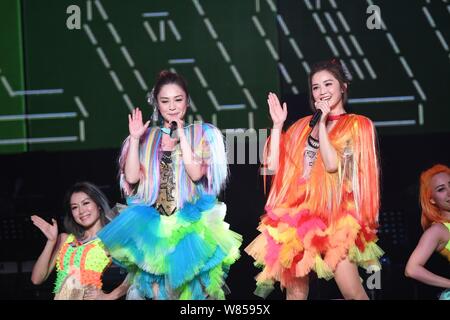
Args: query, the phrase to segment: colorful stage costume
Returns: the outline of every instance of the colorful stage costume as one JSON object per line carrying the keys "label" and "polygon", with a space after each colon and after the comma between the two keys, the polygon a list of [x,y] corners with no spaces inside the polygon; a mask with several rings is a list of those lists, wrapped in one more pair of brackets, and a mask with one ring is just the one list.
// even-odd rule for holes
{"label": "colorful stage costume", "polygon": [[[230,266],[238,259],[242,239],[240,235],[230,230],[228,224],[224,222],[226,211],[226,204],[217,201],[217,196],[225,184],[228,173],[223,137],[218,129],[208,124],[194,124],[183,129],[197,159],[201,159],[206,167],[206,174],[201,180],[194,183],[189,177],[182,161],[179,143],[173,152],[161,151],[162,129],[155,127],[148,129],[140,141],[140,149],[141,177],[138,185],[132,186],[127,183],[124,176],[124,169],[129,146],[129,138],[125,139],[120,160],[121,172],[121,187],[127,196],[128,207],[98,234],[117,263],[127,268],[133,286],[143,297],[161,299],[224,299],[224,282]],[[158,296],[154,298],[154,291]]]}
{"label": "colorful stage costume", "polygon": [[[450,239],[446,244],[446,246],[440,252],[440,254],[444,256],[450,263]],[[450,289],[445,289],[440,295],[439,299],[442,300],[450,300]],[[448,230],[450,233],[450,223],[446,222],[443,223],[443,224]]]}
{"label": "colorful stage costume", "polygon": [[[319,278],[331,279],[338,263],[347,257],[353,262],[366,267],[370,264],[379,264],[378,259],[384,252],[375,244],[378,224],[379,196],[379,182],[375,134],[372,122],[365,117],[353,114],[341,116],[329,133],[329,138],[338,155],[338,171],[334,173],[327,173],[318,148],[315,152],[308,146],[307,139],[310,132],[309,126],[310,116],[300,119],[281,136],[278,172],[274,176],[265,209],[266,213],[262,217],[258,229],[261,233],[245,250],[256,260],[255,264],[263,269],[256,278],[257,286],[256,294],[265,298],[273,288],[274,282],[279,281],[282,288],[290,287],[296,278],[307,276],[312,269]],[[266,149],[271,145],[268,141]]]}
{"label": "colorful stage costume", "polygon": [[55,295],[55,300],[83,300],[84,291],[87,286],[94,286],[101,290],[102,286],[102,276],[107,267],[111,264],[111,260],[101,241],[97,238],[83,243],[79,243],[73,234],[69,234],[57,255],[56,265],[57,275],[54,291]]}

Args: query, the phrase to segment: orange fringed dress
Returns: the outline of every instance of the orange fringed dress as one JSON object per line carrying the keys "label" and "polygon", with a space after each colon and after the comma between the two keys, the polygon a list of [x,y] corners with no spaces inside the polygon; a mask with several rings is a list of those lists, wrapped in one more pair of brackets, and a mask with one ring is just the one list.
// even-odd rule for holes
{"label": "orange fringed dress", "polygon": [[[328,173],[325,168],[318,149],[316,158],[310,170],[305,170],[304,165],[305,150],[310,129],[308,126],[311,116],[300,119],[282,135],[280,145],[279,168],[272,181],[272,185],[263,215],[258,229],[261,233],[245,250],[262,270],[257,276],[257,289],[254,293],[265,298],[273,288],[275,281],[279,281],[282,288],[289,287],[296,278],[307,276],[312,269],[319,278],[332,279],[338,263],[347,257],[352,261],[363,267],[375,264],[379,265],[378,259],[384,253],[376,244],[377,236],[379,201],[379,173],[375,132],[372,122],[366,117],[353,114],[347,114],[339,119],[329,133],[330,140],[338,155],[338,172]],[[266,160],[268,153],[269,141],[266,145]]]}

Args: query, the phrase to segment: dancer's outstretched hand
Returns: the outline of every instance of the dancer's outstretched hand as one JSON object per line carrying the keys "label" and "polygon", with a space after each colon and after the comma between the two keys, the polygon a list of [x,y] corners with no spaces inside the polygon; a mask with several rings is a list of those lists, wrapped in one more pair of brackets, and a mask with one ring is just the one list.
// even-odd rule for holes
{"label": "dancer's outstretched hand", "polygon": [[39,228],[49,241],[56,242],[58,235],[58,228],[56,220],[52,218],[52,224],[50,224],[40,217],[36,215],[31,216],[31,218],[34,225]]}

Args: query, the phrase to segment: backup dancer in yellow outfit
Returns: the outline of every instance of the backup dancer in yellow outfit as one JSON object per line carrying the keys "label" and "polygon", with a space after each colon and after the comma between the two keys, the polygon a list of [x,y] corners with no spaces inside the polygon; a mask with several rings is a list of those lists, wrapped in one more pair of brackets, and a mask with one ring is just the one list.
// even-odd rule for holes
{"label": "backup dancer in yellow outfit", "polygon": [[345,299],[368,299],[360,281],[357,266],[379,265],[378,259],[382,254],[381,249],[375,244],[379,204],[378,168],[375,131],[372,123],[368,118],[354,114],[347,114],[344,107],[347,99],[348,81],[339,62],[333,60],[316,64],[309,75],[310,99],[313,110],[321,110],[321,117],[311,131],[308,125],[312,116],[300,119],[282,135],[281,131],[288,112],[286,104],[281,105],[276,95],[270,92],[268,100],[273,126],[271,137],[266,146],[265,159],[268,169],[275,172],[265,210],[258,229],[261,233],[245,250],[256,259],[255,264],[263,268],[256,278],[257,288],[255,294],[266,297],[273,288],[275,281],[279,281],[282,288],[287,288],[287,299],[306,299],[308,294],[308,274],[314,270],[320,278],[329,279],[333,277]]}
{"label": "backup dancer in yellow outfit", "polygon": [[36,215],[31,216],[32,221],[44,234],[48,238],[44,249],[33,267],[31,280],[36,285],[44,283],[56,265],[57,275],[54,291],[56,300],[101,300],[118,299],[126,293],[128,285],[126,280],[109,294],[102,291],[102,275],[112,262],[102,243],[95,235],[107,222],[106,216],[110,210],[106,197],[97,187],[89,183],[76,183],[66,194],[65,205],[67,212],[64,222],[66,229],[70,234],[62,233],[58,235],[58,229],[57,222],[52,218],[52,225]]}
{"label": "backup dancer in yellow outfit", "polygon": [[450,279],[437,275],[427,270],[425,266],[433,252],[437,251],[450,261],[450,168],[444,165],[438,164],[427,170],[422,173],[420,179],[420,199],[422,210],[421,222],[424,232],[420,239],[418,244],[410,257],[405,270],[406,276],[413,278],[426,284],[447,289],[440,296],[440,300],[450,300]]}

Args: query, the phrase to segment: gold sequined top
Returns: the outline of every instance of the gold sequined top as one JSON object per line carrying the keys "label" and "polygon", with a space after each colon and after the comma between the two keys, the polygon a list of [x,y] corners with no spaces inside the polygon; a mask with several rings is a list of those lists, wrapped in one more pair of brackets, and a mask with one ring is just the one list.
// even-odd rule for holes
{"label": "gold sequined top", "polygon": [[155,206],[158,211],[163,215],[169,216],[173,214],[177,210],[176,203],[176,188],[173,169],[172,168],[172,151],[163,151],[161,156],[160,165],[160,185],[158,197]]}

